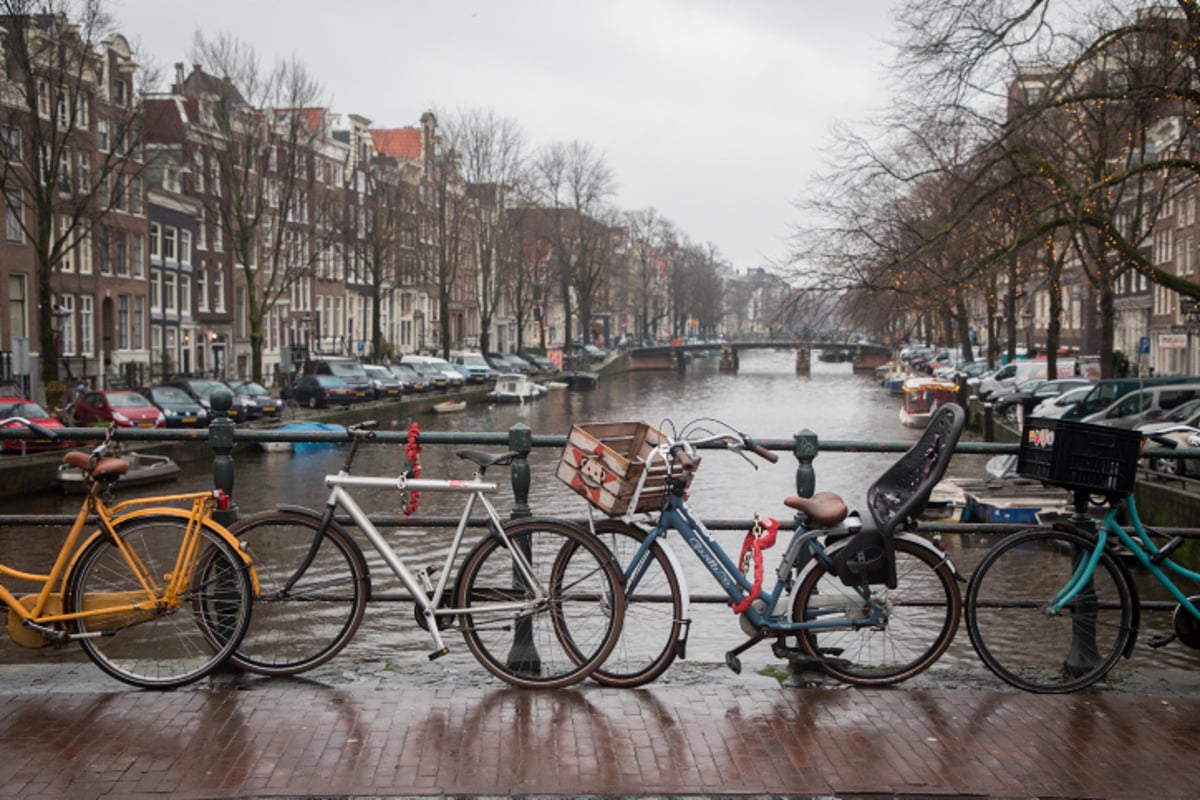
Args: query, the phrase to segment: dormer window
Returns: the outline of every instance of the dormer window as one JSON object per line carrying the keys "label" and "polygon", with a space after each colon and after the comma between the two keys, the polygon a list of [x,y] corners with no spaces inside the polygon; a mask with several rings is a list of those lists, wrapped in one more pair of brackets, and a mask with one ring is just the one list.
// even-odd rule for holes
{"label": "dormer window", "polygon": [[118,106],[125,106],[127,101],[127,89],[125,79],[114,79],[112,84],[113,94],[113,103]]}

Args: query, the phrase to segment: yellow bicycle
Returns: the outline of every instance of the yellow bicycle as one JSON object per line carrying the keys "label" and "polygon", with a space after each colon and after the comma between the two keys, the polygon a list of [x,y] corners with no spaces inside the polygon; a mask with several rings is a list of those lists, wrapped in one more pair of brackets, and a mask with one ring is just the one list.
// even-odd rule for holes
{"label": "yellow bicycle", "polygon": [[[111,502],[112,484],[130,468],[110,433],[92,453],[66,452],[63,462],[84,471],[87,491],[78,514],[48,573],[29,572],[0,563],[0,599],[8,609],[7,630],[14,642],[26,647],[63,646],[77,640],[94,663],[114,678],[144,688],[174,688],[199,679],[214,670],[237,648],[248,627],[258,582],[249,557],[230,533],[211,518],[214,507],[224,499],[219,491],[166,495]],[[3,421],[20,423],[40,436],[54,437],[54,433],[20,417]],[[35,591],[17,593],[4,583],[9,580],[32,583]]]}

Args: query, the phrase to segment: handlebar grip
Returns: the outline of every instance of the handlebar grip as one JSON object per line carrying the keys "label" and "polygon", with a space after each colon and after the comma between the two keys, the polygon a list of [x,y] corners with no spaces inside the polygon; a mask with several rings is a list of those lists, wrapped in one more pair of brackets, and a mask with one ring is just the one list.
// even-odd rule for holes
{"label": "handlebar grip", "polygon": [[53,430],[45,428],[38,424],[28,420],[27,424],[29,429],[42,436],[54,440],[58,439],[58,434]]}
{"label": "handlebar grip", "polygon": [[691,457],[682,445],[676,445],[670,448],[671,455],[680,466],[686,470],[694,469],[696,465],[696,461]]}
{"label": "handlebar grip", "polygon": [[757,455],[772,464],[777,463],[778,459],[778,455],[759,444],[749,441],[749,449]]}

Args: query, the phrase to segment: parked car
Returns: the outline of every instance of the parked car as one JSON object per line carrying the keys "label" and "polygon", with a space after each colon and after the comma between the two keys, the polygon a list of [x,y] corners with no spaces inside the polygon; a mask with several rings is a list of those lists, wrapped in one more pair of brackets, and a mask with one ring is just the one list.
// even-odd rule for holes
{"label": "parked car", "polygon": [[210,417],[204,406],[179,387],[168,385],[153,385],[139,390],[141,394],[149,400],[162,411],[168,428],[183,428],[188,427],[201,428],[207,426]]}
{"label": "parked car", "polygon": [[[1180,405],[1157,422],[1145,423],[1136,426],[1137,430],[1145,434],[1153,433],[1174,441],[1178,447],[1200,448],[1200,398]],[[1192,458],[1155,457],[1147,459],[1147,466],[1153,471],[1169,475],[1184,475],[1195,476],[1200,475],[1200,459]],[[1152,440],[1146,443],[1150,446],[1160,446]]]}
{"label": "parked car", "polygon": [[561,371],[550,359],[543,355],[526,352],[520,354],[520,357],[532,364],[539,372],[546,374],[553,374]]}
{"label": "parked car", "polygon": [[387,367],[371,364],[364,364],[363,368],[370,380],[374,399],[386,399],[399,400],[403,392],[403,386],[401,380],[394,375]]}
{"label": "parked car", "polygon": [[512,354],[503,354],[496,352],[490,352],[486,354],[487,363],[498,372],[503,373],[514,373],[529,374],[534,371],[531,365],[526,361]]}
{"label": "parked car", "polygon": [[1092,382],[1083,378],[1061,378],[1053,380],[1047,380],[1043,378],[1033,378],[1020,383],[1011,391],[994,397],[993,404],[994,413],[1010,425],[1017,425],[1043,400],[1060,395],[1065,391],[1082,386],[1090,386]]}
{"label": "parked car", "polygon": [[[978,388],[978,397],[987,403],[995,400],[999,395],[1011,390],[1017,384],[1033,378],[1047,379],[1048,362],[1040,359],[1012,361],[1002,366],[991,376],[980,381]],[[1059,358],[1056,363],[1057,376],[1055,379],[1070,377],[1075,375],[1075,360]]]}
{"label": "parked car", "polygon": [[427,392],[426,380],[422,373],[417,370],[412,364],[404,363],[393,363],[387,369],[400,381],[403,394]]}
{"label": "parked car", "polygon": [[480,385],[495,379],[496,373],[481,354],[469,352],[451,352],[449,361],[452,367],[462,374],[466,383]]}
{"label": "parked car", "polygon": [[332,405],[348,406],[360,400],[360,392],[339,376],[309,374],[302,376],[285,390],[285,396],[303,406],[311,408],[326,408]]}
{"label": "parked car", "polygon": [[86,426],[112,423],[119,427],[142,428],[166,428],[166,418],[162,411],[152,402],[137,392],[126,390],[91,390],[86,392],[76,401],[73,412],[77,426]]}
{"label": "parked car", "polygon": [[1200,398],[1200,383],[1179,383],[1147,387],[1127,393],[1107,407],[1082,418],[1083,423],[1100,424],[1123,428],[1132,428],[1147,422],[1157,422],[1177,407],[1191,400]]}
{"label": "parked car", "polygon": [[[15,396],[2,396],[0,400],[0,418],[22,417],[48,430],[62,430],[64,426],[62,422],[50,415],[40,404]],[[71,446],[71,442],[59,438],[53,439],[7,439],[3,440],[3,452],[18,453],[59,449]],[[25,430],[29,430],[19,423],[11,423],[3,427]]]}
{"label": "parked car", "polygon": [[359,400],[369,400],[374,399],[374,394],[370,379],[361,363],[354,359],[346,358],[322,357],[306,362],[305,374],[330,375],[341,378],[354,390]]}
{"label": "parked car", "polygon": [[250,418],[280,418],[283,406],[282,399],[274,395],[264,386],[254,381],[247,380],[228,383],[236,398],[237,397],[245,400],[250,411]]}
{"label": "parked car", "polygon": [[224,382],[212,379],[184,377],[179,377],[168,380],[167,384],[181,388],[208,411],[210,419],[210,423],[215,416],[211,401],[212,394],[218,390],[223,389],[228,390],[233,396],[232,404],[228,412],[229,419],[236,422],[246,421],[251,418],[252,414],[251,404],[243,397],[238,397]]}
{"label": "parked car", "polygon": [[[461,388],[465,382],[461,373],[456,370],[444,359],[434,356],[407,355],[402,358],[402,362],[425,368],[426,375],[435,382],[434,388],[442,389],[453,388]],[[439,374],[441,375],[440,380],[435,377]]]}
{"label": "parked car", "polygon": [[1029,416],[1058,419],[1066,415],[1068,411],[1074,408],[1092,389],[1091,384],[1086,384],[1070,389],[1055,397],[1045,399],[1032,409]]}

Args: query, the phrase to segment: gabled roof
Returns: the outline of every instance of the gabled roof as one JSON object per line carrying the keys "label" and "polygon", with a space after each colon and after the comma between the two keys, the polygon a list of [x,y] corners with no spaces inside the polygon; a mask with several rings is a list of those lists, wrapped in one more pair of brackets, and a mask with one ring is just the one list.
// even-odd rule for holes
{"label": "gabled roof", "polygon": [[421,155],[421,130],[417,128],[403,128],[386,130],[372,129],[370,131],[376,151],[394,158],[413,160],[419,159]]}

